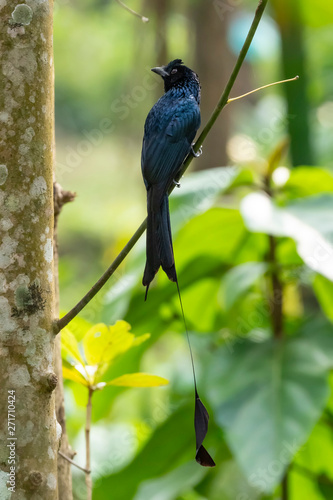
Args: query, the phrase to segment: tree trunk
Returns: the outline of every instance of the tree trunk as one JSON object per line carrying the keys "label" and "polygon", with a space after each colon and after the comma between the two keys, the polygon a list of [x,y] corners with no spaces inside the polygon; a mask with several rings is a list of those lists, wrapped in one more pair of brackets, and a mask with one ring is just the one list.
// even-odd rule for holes
{"label": "tree trunk", "polygon": [[0,496],[2,500],[13,498],[57,500],[57,454],[61,432],[56,420],[54,390],[58,381],[54,371],[54,336],[52,328],[54,292],[53,287],[52,237],[53,229],[53,132],[54,122],[52,24],[53,1],[49,0],[42,2],[30,0],[29,5],[13,1],[1,0],[0,5],[0,50],[1,54],[0,117],[1,124],[0,135],[0,231],[1,235],[0,258],[0,379],[1,383],[0,400],[1,415],[0,434]]}
{"label": "tree trunk", "polygon": [[[192,12],[194,19],[196,31],[196,64],[195,69],[198,73],[202,89],[201,94],[201,112],[203,125],[207,122],[213,111],[232,70],[232,60],[227,41],[227,28],[231,13],[220,10],[218,2],[208,2],[201,0]],[[229,130],[229,111],[228,107],[223,110],[222,116],[214,126],[205,142],[203,155],[194,162],[195,170],[227,165],[226,147]]]}

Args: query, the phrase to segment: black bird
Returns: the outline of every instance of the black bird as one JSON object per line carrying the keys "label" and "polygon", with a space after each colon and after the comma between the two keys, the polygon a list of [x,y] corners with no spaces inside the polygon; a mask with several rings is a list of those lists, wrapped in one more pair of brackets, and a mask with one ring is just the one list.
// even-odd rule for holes
{"label": "black bird", "polygon": [[184,65],[180,59],[176,59],[165,66],[153,68],[152,71],[163,77],[165,93],[152,108],[148,115],[145,123],[141,163],[143,177],[147,191],[147,209],[148,213],[147,228],[146,264],[143,279],[143,284],[146,288],[146,298],[150,283],[161,266],[171,281],[177,282],[173,251],[168,200],[168,191],[177,176],[183,162],[191,150],[193,140],[200,125],[200,83],[196,73]]}
{"label": "black bird", "polygon": [[202,444],[208,429],[209,415],[198,394],[192,353],[180,293],[175,266],[172,241],[168,197],[168,192],[172,184],[176,183],[176,178],[185,159],[191,151],[194,156],[200,156],[193,151],[192,142],[201,123],[200,110],[200,83],[196,73],[184,65],[179,58],[164,66],[151,69],[163,78],[165,93],[152,108],[148,115],[145,123],[141,163],[143,177],[147,192],[147,211],[146,262],[142,284],[146,287],[146,301],[149,286],[160,267],[164,270],[170,280],[176,282],[190,350],[194,378],[195,396],[195,410],[196,460],[201,465],[209,467],[215,466],[214,461]]}

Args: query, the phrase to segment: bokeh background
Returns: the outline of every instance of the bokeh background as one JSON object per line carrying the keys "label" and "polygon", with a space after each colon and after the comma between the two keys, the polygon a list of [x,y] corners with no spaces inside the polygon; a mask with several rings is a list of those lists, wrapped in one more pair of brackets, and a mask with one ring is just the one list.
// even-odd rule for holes
{"label": "bokeh background", "polygon": [[[324,0],[271,0],[232,92],[232,97],[277,80],[300,75],[300,80],[262,91],[226,106],[204,145],[202,157],[191,164],[191,168],[170,200],[176,262],[198,375],[201,396],[211,413],[210,428],[205,444],[218,463],[214,471],[201,468],[194,461],[193,384],[190,360],[175,286],[160,272],[145,304],[141,281],[145,257],[145,240],[143,236],[106,286],[82,313],[76,332],[96,323],[114,324],[119,318],[129,322],[135,334],[151,333],[150,340],[113,364],[112,375],[145,370],[170,379],[168,388],[118,389],[110,387],[93,396],[92,461],[95,500],[242,500],[263,499],[320,500],[333,498],[333,407],[330,387],[333,350],[331,322],[333,318],[333,140],[333,4]],[[247,0],[158,0],[128,0],[128,6],[150,19],[145,23],[113,0],[55,0],[56,176],[63,188],[77,192],[76,201],[64,207],[59,221],[60,285],[61,311],[67,312],[103,273],[145,217],[146,197],[139,164],[145,116],[163,91],[162,81],[149,69],[179,57],[199,74],[202,86],[202,122],[207,121],[223,89],[253,19],[257,1]],[[84,432],[86,389],[72,382],[65,382],[68,434],[78,462],[84,465]],[[277,275],[281,285],[283,324],[282,338],[278,339],[274,328],[272,277]],[[83,473],[73,468],[75,500],[86,498]]]}

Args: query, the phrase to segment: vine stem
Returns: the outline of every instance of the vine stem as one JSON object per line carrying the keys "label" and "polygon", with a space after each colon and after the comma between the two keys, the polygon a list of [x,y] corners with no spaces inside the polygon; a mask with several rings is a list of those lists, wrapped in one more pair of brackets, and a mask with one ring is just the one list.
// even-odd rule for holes
{"label": "vine stem", "polygon": [[90,465],[90,434],[91,422],[92,404],[92,400],[93,390],[89,386],[88,391],[89,391],[88,396],[88,400],[86,408],[86,421],[85,434],[86,456],[85,478],[87,490],[87,500],[92,500],[92,482]]}
{"label": "vine stem", "polygon": [[[233,86],[241,68],[267,4],[268,0],[260,0],[255,13],[254,18],[242,48],[240,52],[230,77],[214,110],[206,125],[194,145],[194,151],[197,152],[202,145],[221,112],[223,108],[227,105],[229,96]],[[147,220],[146,218],[110,266],[101,277],[78,303],[65,315],[54,323],[54,332],[57,333],[69,323],[93,298],[100,290],[116,270],[145,231],[147,226]],[[188,168],[194,156],[189,155],[185,161],[176,180],[178,180]],[[169,193],[174,189],[173,185]]]}

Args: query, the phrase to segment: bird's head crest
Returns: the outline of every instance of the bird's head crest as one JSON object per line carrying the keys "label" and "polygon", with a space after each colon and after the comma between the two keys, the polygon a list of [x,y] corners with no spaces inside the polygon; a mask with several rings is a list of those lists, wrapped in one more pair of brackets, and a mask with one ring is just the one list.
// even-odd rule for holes
{"label": "bird's head crest", "polygon": [[199,90],[199,82],[197,74],[185,65],[181,59],[175,59],[164,66],[153,68],[152,67],[152,71],[156,73],[162,77],[164,81],[165,92],[174,87],[180,87],[187,84],[188,82],[192,82]]}

